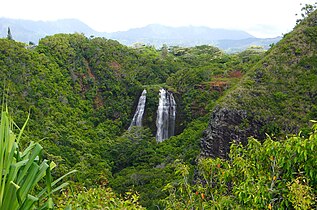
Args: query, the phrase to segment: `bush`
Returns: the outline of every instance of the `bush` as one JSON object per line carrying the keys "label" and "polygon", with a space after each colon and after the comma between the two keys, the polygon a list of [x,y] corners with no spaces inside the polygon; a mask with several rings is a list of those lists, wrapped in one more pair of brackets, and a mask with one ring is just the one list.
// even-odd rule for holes
{"label": "bush", "polygon": [[126,193],[125,199],[116,196],[116,194],[109,188],[101,187],[96,188],[92,188],[88,190],[82,189],[77,189],[77,192],[64,191],[61,196],[57,205],[59,209],[66,209],[64,208],[71,209],[73,208],[76,209],[128,209],[132,210],[137,209],[145,209],[138,204],[138,195],[130,193],[131,192]]}
{"label": "bush", "polygon": [[195,186],[190,184],[187,167],[186,165],[179,163],[175,173],[180,174],[184,177],[177,182],[168,184],[165,188],[169,192],[169,196],[163,201],[168,209],[182,208],[221,209],[316,209],[317,183],[317,173],[316,164],[317,156],[314,151],[317,147],[317,124],[313,124],[312,131],[308,137],[301,136],[301,133],[280,141],[274,141],[269,137],[262,143],[251,137],[245,147],[241,144],[233,143],[230,150],[229,160],[215,159],[200,159],[198,166],[198,177],[195,181]]}

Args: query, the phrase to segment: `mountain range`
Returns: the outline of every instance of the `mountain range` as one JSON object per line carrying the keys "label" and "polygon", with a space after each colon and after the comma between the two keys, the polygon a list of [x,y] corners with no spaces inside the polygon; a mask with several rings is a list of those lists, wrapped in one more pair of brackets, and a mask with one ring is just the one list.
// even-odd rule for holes
{"label": "mountain range", "polygon": [[100,32],[96,31],[84,23],[76,19],[67,19],[52,21],[40,21],[24,20],[4,18],[0,18],[0,37],[6,37],[8,28],[10,27],[13,37],[15,40],[27,43],[31,42],[36,43],[42,38],[46,36],[61,33],[82,33],[89,37],[93,36],[116,40],[123,44],[131,46],[136,43],[142,43],[148,45],[153,45],[157,48],[161,48],[163,44],[170,46],[184,46],[188,47],[200,45],[212,45],[218,47],[224,51],[231,52],[241,51],[253,45],[261,46],[266,49],[268,49],[272,43],[276,43],[281,39],[280,37],[272,38],[257,38],[244,31],[227,29],[216,29],[200,26],[171,27],[157,24],[148,25],[144,27],[131,29],[126,31],[112,32],[114,33]]}

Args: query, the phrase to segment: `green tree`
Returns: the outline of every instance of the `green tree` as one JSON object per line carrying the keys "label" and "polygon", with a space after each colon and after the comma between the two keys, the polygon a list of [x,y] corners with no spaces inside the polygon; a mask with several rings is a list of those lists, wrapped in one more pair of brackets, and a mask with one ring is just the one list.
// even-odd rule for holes
{"label": "green tree", "polygon": [[[305,4],[301,9],[301,19],[297,19],[296,22],[298,24],[304,19],[308,17],[316,8],[317,6],[317,2],[313,3],[315,4]],[[297,13],[296,16],[298,15]],[[302,5],[301,3],[300,5]]]}
{"label": "green tree", "polygon": [[166,185],[164,189],[170,194],[164,201],[166,209],[277,209],[316,209],[317,177],[315,149],[317,145],[317,121],[310,121],[316,124],[314,124],[308,137],[302,137],[301,134],[295,135],[280,141],[274,141],[268,136],[266,140],[262,143],[254,138],[250,138],[248,144],[244,146],[240,143],[233,143],[230,149],[229,160],[225,160],[217,158],[200,159],[198,163],[197,177],[194,185],[190,178],[188,166],[176,160],[175,174],[181,175],[181,178]]}
{"label": "green tree", "polygon": [[7,35],[7,39],[12,40],[13,40],[13,37],[12,36],[10,27],[8,27]]}

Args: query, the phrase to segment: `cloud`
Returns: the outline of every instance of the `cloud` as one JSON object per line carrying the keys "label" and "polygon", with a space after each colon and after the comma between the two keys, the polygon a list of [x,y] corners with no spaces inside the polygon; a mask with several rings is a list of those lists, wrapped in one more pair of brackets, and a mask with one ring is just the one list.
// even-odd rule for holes
{"label": "cloud", "polygon": [[88,1],[80,0],[11,0],[2,2],[0,10],[0,14],[5,17],[38,20],[52,20],[68,18],[75,18],[84,22],[96,30],[110,32],[148,25],[154,23],[162,24],[172,26],[184,26],[189,25],[202,26],[206,26],[214,28],[247,29],[255,33],[276,34],[281,34],[295,25],[295,15],[300,9],[300,3],[303,0],[268,0],[264,1],[248,0],[189,0],[130,0],[92,0]]}

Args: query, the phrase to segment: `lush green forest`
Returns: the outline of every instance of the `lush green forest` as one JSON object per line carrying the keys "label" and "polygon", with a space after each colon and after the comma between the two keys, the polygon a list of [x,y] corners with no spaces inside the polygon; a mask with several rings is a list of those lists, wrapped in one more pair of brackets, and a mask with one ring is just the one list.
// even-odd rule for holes
{"label": "lush green forest", "polygon": [[[1,90],[17,127],[22,128],[26,119],[30,115],[19,144],[25,150],[31,141],[40,143],[44,147],[43,158],[54,162],[57,166],[52,173],[52,177],[60,177],[70,171],[78,170],[68,176],[69,187],[55,193],[53,197],[56,209],[72,208],[95,209],[111,208],[124,209],[247,209],[251,208],[260,209],[305,209],[316,208],[317,182],[316,157],[317,131],[315,121],[309,121],[317,118],[317,56],[317,13],[313,12],[267,52],[255,46],[236,54],[227,54],[215,47],[206,45],[187,48],[163,45],[160,50],[150,46],[138,45],[127,47],[115,41],[102,38],[88,38],[81,34],[58,34],[41,39],[38,45],[28,45],[9,39],[0,39]],[[160,143],[155,142],[156,119],[160,88],[165,88],[174,94],[177,106],[176,135]],[[244,113],[242,120],[230,119],[235,122],[225,128],[232,134],[244,136],[246,140],[230,136],[221,142],[220,155],[210,154],[208,136],[211,130],[217,111],[225,108],[234,113]],[[143,88],[148,92],[143,126],[128,129]]]}

